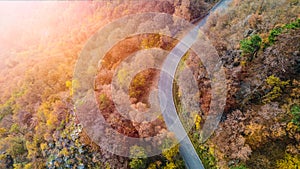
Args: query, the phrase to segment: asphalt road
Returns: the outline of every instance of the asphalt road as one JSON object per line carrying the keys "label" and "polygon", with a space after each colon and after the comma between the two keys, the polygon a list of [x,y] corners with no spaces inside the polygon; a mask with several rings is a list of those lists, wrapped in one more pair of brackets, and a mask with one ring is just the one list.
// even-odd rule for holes
{"label": "asphalt road", "polygon": [[169,130],[174,133],[177,139],[180,140],[180,153],[188,169],[205,169],[200,159],[179,118],[177,114],[176,108],[174,103],[173,92],[173,80],[175,76],[176,69],[181,59],[184,55],[189,49],[196,40],[199,31],[206,23],[207,19],[211,13],[220,9],[227,8],[228,4],[233,0],[222,0],[216,4],[203,19],[201,19],[191,31],[176,45],[168,55],[163,64],[158,85],[159,93],[159,99],[161,107],[166,106],[162,113],[166,124]]}

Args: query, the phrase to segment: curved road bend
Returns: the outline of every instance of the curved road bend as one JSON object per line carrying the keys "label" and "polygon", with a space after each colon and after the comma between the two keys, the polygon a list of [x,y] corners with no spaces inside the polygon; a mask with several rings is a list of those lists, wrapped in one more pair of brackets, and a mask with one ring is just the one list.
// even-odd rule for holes
{"label": "curved road bend", "polygon": [[211,13],[217,10],[227,8],[228,4],[233,0],[222,0],[216,4],[203,19],[201,19],[193,29],[176,45],[168,55],[163,64],[162,69],[160,76],[158,85],[159,93],[159,99],[161,107],[165,107],[162,105],[167,105],[165,109],[162,113],[166,124],[169,130],[174,133],[177,139],[180,140],[180,153],[183,158],[188,169],[205,169],[198,155],[181,122],[179,118],[174,104],[173,92],[173,80],[175,76],[176,69],[181,59],[188,50],[196,40],[199,31],[206,23],[207,19]]}

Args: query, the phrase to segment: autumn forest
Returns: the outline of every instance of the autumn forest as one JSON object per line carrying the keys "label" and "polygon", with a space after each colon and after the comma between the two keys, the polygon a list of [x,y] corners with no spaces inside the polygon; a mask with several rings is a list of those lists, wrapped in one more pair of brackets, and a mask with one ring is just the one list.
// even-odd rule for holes
{"label": "autumn forest", "polygon": [[[176,112],[196,154],[205,169],[300,169],[300,0],[150,0],[101,0],[99,1],[64,1],[0,2],[0,168],[33,169],[63,169],[67,168],[76,169],[179,169],[190,168],[187,162],[192,160],[192,155],[184,153],[183,141],[176,139],[176,133],[172,132],[167,122],[167,116],[163,113],[161,100],[174,101]],[[201,42],[204,47],[193,46],[186,51],[178,63],[172,84],[172,98],[161,98],[158,91],[161,84],[161,73],[159,69],[181,39],[203,20]],[[211,78],[210,67],[205,62],[212,60],[210,56],[216,56],[212,62],[221,65],[222,84],[226,84],[226,94],[222,96],[224,103],[221,113],[216,111],[221,107],[220,90],[213,90],[219,84],[214,84],[215,78]],[[202,140],[206,125],[213,113],[220,113],[215,129],[210,134],[207,140]],[[109,25],[117,20],[150,12],[149,16],[140,20],[129,19],[126,25],[117,25],[106,34],[103,30],[109,29]],[[111,135],[122,135],[129,139],[141,139],[153,142],[145,147],[123,139],[109,139]],[[91,122],[97,121],[99,111],[109,129],[93,129]],[[103,56],[102,61],[82,57],[90,53]],[[210,12],[223,1],[229,1],[224,9]],[[116,150],[107,149],[115,142],[119,142],[122,146]],[[135,33],[154,29],[160,33]],[[87,95],[91,93],[96,102],[89,102]],[[200,54],[192,47],[207,50]],[[131,32],[130,36],[122,37],[127,32]],[[90,74],[95,75],[89,84]],[[148,68],[137,73],[143,66]],[[150,17],[155,14],[167,14]],[[129,154],[121,154],[121,150]],[[156,150],[161,152],[151,154]],[[153,121],[147,123],[145,119]],[[106,48],[107,52],[101,53]]]}

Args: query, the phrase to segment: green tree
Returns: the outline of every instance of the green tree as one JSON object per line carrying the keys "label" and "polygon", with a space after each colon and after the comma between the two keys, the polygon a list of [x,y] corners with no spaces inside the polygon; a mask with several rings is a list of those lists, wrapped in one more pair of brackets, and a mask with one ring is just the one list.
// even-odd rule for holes
{"label": "green tree", "polygon": [[240,47],[244,56],[248,56],[250,61],[251,59],[252,61],[253,56],[255,56],[258,51],[259,50],[262,43],[262,40],[260,36],[258,35],[253,35],[241,41],[240,42]]}

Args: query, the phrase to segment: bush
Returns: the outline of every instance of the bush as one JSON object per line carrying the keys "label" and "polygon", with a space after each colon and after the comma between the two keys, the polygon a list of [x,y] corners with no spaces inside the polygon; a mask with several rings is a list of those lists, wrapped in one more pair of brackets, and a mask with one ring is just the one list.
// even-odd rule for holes
{"label": "bush", "polygon": [[268,41],[265,45],[264,43],[264,47],[267,47],[274,44],[276,41],[276,37],[283,33],[285,31],[291,29],[295,29],[300,28],[300,19],[298,19],[294,22],[292,22],[288,24],[286,24],[283,26],[272,29],[269,34],[268,39]]}
{"label": "bush", "polygon": [[144,149],[142,147],[136,146],[132,146],[130,149],[130,153],[131,157],[132,157],[134,158],[130,161],[129,165],[131,169],[139,169],[146,168],[146,164],[147,156]]}
{"label": "bush", "polygon": [[141,169],[146,168],[146,165],[143,159],[135,158],[134,159],[133,158],[129,164],[131,169]]}
{"label": "bush", "polygon": [[295,105],[291,107],[291,113],[293,116],[292,123],[298,126],[298,129],[300,129],[300,107],[297,105]]}
{"label": "bush", "polygon": [[244,56],[248,56],[252,58],[260,48],[262,41],[261,37],[258,35],[253,35],[248,38],[241,41],[240,42],[240,47],[243,52],[242,52]]}
{"label": "bush", "polygon": [[263,98],[263,103],[268,103],[278,98],[282,95],[283,91],[283,90],[289,83],[289,81],[281,81],[277,76],[276,78],[273,74],[266,79],[267,87],[268,88],[270,89],[270,93],[269,91]]}
{"label": "bush", "polygon": [[249,169],[243,165],[239,165],[237,166],[230,167],[230,169]]}
{"label": "bush", "polygon": [[299,155],[293,156],[289,155],[291,154],[286,154],[284,158],[285,159],[278,160],[277,163],[277,167],[281,169],[298,169],[298,166],[300,166],[300,157]]}
{"label": "bush", "polygon": [[269,45],[271,45],[275,43],[276,39],[277,36],[281,34],[283,29],[281,28],[276,28],[270,31],[270,33],[269,38],[268,36]]}
{"label": "bush", "polygon": [[287,24],[283,27],[286,29],[295,29],[300,28],[300,18],[298,19],[294,22]]}

